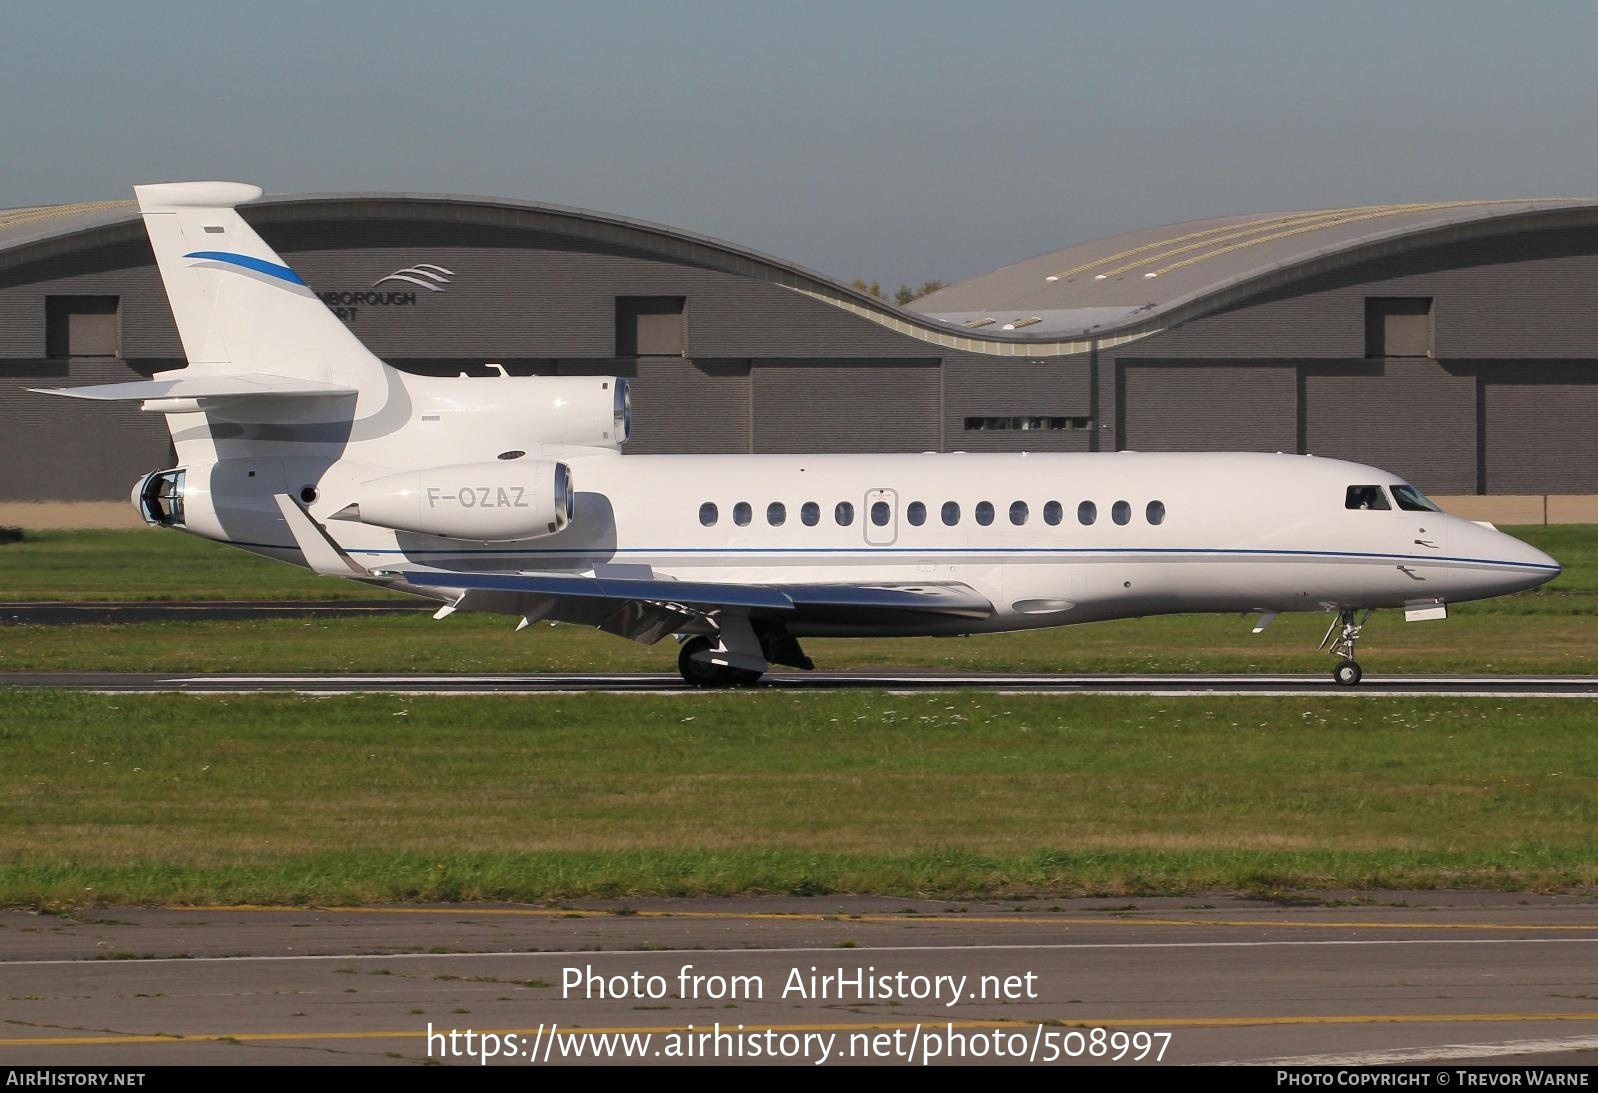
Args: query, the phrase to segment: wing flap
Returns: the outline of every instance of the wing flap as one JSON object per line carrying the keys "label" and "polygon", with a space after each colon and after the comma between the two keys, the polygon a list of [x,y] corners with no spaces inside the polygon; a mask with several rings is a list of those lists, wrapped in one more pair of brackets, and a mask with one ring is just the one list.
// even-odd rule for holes
{"label": "wing flap", "polygon": [[264,396],[279,397],[324,397],[354,395],[357,389],[348,386],[264,373],[239,373],[131,382],[70,388],[28,389],[37,393],[100,401],[233,398]]}
{"label": "wing flap", "polygon": [[403,571],[395,574],[414,586],[451,589],[509,592],[548,596],[674,604],[700,609],[739,608],[753,610],[791,611],[795,603],[782,592],[768,587],[685,581],[577,576],[557,574]]}
{"label": "wing flap", "polygon": [[850,584],[813,584],[742,585],[729,583],[532,573],[476,573],[425,571],[405,571],[395,574],[413,585],[435,588],[675,605],[703,611],[731,608],[757,612],[804,613],[809,610],[873,609],[978,619],[990,618],[994,610],[990,601],[968,585],[953,582]]}

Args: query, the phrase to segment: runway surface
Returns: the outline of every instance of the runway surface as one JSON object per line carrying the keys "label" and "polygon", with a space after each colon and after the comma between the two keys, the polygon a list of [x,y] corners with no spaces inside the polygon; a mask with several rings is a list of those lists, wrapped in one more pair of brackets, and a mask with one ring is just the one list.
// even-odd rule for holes
{"label": "runway surface", "polygon": [[[1340,687],[1324,674],[1120,675],[949,673],[931,671],[778,673],[767,674],[753,690],[886,690],[896,692],[980,690],[1004,693],[1121,694],[1185,696],[1437,696],[1598,698],[1598,676],[1369,676],[1357,687]],[[216,674],[93,672],[0,672],[0,687],[55,688],[102,693],[163,692],[222,693],[302,693],[517,694],[593,692],[701,694],[674,674]]]}
{"label": "runway surface", "polygon": [[1229,898],[1090,899],[979,904],[832,897],[653,901],[549,907],[486,905],[328,909],[102,909],[55,915],[0,911],[0,1065],[231,1063],[448,1063],[474,1066],[465,1032],[512,1054],[495,1062],[558,1064],[623,1058],[665,1065],[687,1048],[695,1061],[794,1061],[1114,1063],[1230,1063],[1590,1064],[1598,1044],[1598,904],[1594,897],[1471,893],[1346,893],[1293,905]]}
{"label": "runway surface", "polygon": [[233,621],[254,619],[322,617],[351,617],[432,612],[438,606],[425,600],[386,600],[182,601],[56,601],[0,603],[0,624],[63,625],[190,621]]}

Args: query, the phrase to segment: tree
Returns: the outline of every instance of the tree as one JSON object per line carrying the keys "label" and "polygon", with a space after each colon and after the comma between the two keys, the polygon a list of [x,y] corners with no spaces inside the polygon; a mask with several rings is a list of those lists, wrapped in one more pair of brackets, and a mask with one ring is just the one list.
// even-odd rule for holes
{"label": "tree", "polygon": [[946,286],[946,283],[940,280],[928,280],[918,288],[912,288],[907,285],[903,285],[895,292],[895,301],[898,306],[904,306],[915,300],[930,294]]}
{"label": "tree", "polygon": [[867,282],[860,278],[855,278],[851,283],[850,287],[860,292],[868,294],[879,299],[883,299],[883,294],[879,283],[875,282]]}

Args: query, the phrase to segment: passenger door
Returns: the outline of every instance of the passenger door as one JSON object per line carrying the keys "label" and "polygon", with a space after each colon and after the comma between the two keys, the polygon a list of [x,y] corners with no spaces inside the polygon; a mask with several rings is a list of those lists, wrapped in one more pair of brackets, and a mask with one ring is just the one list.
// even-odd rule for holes
{"label": "passenger door", "polygon": [[882,546],[891,545],[896,541],[898,511],[896,491],[884,488],[871,489],[865,496],[862,526],[867,544]]}

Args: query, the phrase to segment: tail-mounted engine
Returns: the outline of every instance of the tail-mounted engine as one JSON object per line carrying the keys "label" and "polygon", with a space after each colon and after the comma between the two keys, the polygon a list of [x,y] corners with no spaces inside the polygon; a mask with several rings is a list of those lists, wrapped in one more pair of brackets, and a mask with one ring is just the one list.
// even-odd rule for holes
{"label": "tail-mounted engine", "polygon": [[330,518],[355,521],[401,531],[481,542],[502,542],[550,536],[571,525],[574,513],[574,494],[570,469],[566,464],[552,461],[517,460],[501,462],[454,465],[400,473],[365,483],[356,490],[355,500]]}

